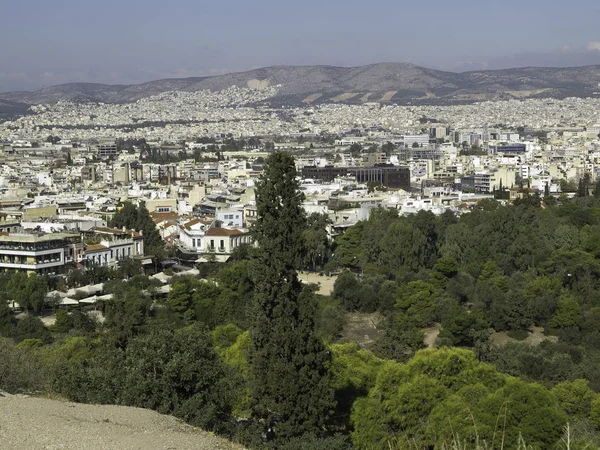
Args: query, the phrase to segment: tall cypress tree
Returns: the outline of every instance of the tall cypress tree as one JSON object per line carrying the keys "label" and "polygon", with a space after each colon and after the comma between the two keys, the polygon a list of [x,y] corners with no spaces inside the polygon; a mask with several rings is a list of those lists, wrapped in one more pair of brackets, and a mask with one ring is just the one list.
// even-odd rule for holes
{"label": "tall cypress tree", "polygon": [[253,234],[259,248],[252,265],[252,274],[255,284],[255,295],[253,303],[249,368],[253,415],[272,431],[276,439],[284,439],[321,429],[334,405],[332,392],[329,386],[327,373],[328,353],[323,344],[314,334],[315,296],[310,289],[303,288],[296,271],[303,253],[303,235],[306,219],[301,203],[303,196],[298,190],[299,185],[292,155],[276,151],[267,158],[263,175],[256,187],[257,208],[258,218],[253,229]]}

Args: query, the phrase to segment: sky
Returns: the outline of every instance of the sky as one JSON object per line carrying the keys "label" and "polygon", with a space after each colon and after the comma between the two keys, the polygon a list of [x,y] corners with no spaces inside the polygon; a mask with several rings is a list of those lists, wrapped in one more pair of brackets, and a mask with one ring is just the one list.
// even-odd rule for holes
{"label": "sky", "polygon": [[306,0],[289,2],[285,0],[104,0],[100,2],[85,0],[26,0],[0,3],[0,92],[35,89],[68,82],[96,82],[112,84],[131,84],[171,77],[206,76],[276,65],[310,65],[317,64],[351,66],[384,62],[408,62],[442,70],[459,71],[531,66],[570,66],[600,64],[600,0],[506,0],[502,1],[468,0],[412,2],[393,0]]}

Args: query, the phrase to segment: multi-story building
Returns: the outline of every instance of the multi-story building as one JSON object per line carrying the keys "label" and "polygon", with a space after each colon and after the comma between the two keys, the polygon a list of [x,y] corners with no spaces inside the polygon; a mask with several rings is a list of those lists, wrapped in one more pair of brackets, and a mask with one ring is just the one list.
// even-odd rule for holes
{"label": "multi-story building", "polygon": [[408,147],[400,149],[399,154],[399,159],[403,161],[416,160],[438,160],[443,157],[443,153],[441,149],[436,147],[430,147],[428,146],[423,148],[420,147],[416,148]]}
{"label": "multi-story building", "polygon": [[242,228],[244,225],[244,216],[243,211],[235,210],[217,210],[216,213],[216,220],[222,223],[222,226],[230,228]]}
{"label": "multi-story building", "polygon": [[428,146],[430,141],[430,137],[429,134],[419,134],[417,135],[405,135],[403,141],[405,146],[410,147],[411,147],[415,144],[419,145],[420,146]]}
{"label": "multi-story building", "polygon": [[13,233],[17,232],[21,228],[20,221],[20,213],[16,214],[11,214],[4,212],[0,212],[0,233],[13,232]]}
{"label": "multi-story building", "polygon": [[116,156],[118,152],[117,144],[108,142],[106,143],[102,143],[97,145],[96,150],[96,154],[99,159],[103,159]]}
{"label": "multi-story building", "polygon": [[225,228],[211,227],[205,232],[203,240],[204,254],[196,262],[204,262],[209,261],[212,257],[219,262],[224,262],[228,260],[234,249],[243,244],[250,244],[252,241],[249,231],[244,229],[229,229]]}
{"label": "multi-story building", "polygon": [[87,167],[83,167],[81,170],[81,175],[82,181],[96,181],[96,170],[94,165]]}
{"label": "multi-story building", "polygon": [[13,270],[41,274],[56,274],[64,272],[69,263],[76,263],[80,258],[77,248],[77,242],[80,234],[64,233],[39,234],[9,233],[0,233],[0,271],[9,271]]}
{"label": "multi-story building", "polygon": [[104,227],[94,227],[87,231],[82,233],[83,241],[85,245],[84,250],[85,260],[88,265],[108,266],[117,264],[120,260],[144,256],[144,243],[143,234],[134,230],[119,229]]}
{"label": "multi-story building", "polygon": [[210,225],[210,221],[204,221],[198,218],[195,218],[179,226],[179,245],[185,250],[189,250],[193,252],[201,253],[204,249],[204,236]]}
{"label": "multi-story building", "polygon": [[390,164],[383,164],[370,167],[336,167],[330,166],[322,167],[306,166],[302,168],[302,178],[318,179],[324,182],[331,182],[337,178],[349,175],[354,177],[357,182],[365,183],[371,181],[377,181],[388,188],[410,190],[410,170],[406,167],[395,166]]}

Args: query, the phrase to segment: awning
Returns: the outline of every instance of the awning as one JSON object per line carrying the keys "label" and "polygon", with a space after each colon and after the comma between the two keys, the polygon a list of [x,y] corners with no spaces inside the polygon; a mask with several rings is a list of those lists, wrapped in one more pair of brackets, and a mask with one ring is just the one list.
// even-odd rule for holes
{"label": "awning", "polygon": [[60,299],[59,305],[68,306],[79,305],[79,303],[78,301],[68,297],[67,297]]}
{"label": "awning", "polygon": [[198,269],[190,269],[182,272],[176,273],[172,276],[198,276],[200,273]]}
{"label": "awning", "polygon": [[166,284],[172,277],[168,275],[167,276],[164,272],[160,272],[156,274],[151,276],[152,279],[156,279],[160,281],[161,283]]}
{"label": "awning", "polygon": [[79,303],[82,304],[95,304],[97,301],[98,297],[94,295],[94,296],[86,298],[79,300]]}
{"label": "awning", "polygon": [[157,288],[156,291],[159,294],[168,294],[171,290],[171,285],[165,285]]}
{"label": "awning", "polygon": [[230,255],[226,255],[216,254],[218,255],[214,255],[209,258],[205,257],[207,256],[202,256],[196,260],[196,263],[202,263],[215,262],[222,263],[227,262],[227,261],[230,257]]}

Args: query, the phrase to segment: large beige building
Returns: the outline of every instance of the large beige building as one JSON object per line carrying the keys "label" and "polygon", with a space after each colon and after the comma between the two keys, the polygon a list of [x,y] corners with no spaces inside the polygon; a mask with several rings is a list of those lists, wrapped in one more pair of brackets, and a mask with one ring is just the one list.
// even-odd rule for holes
{"label": "large beige building", "polygon": [[79,239],[79,234],[63,233],[41,234],[0,233],[0,271],[26,271],[27,273],[48,274],[62,273],[68,263],[76,262],[77,256],[75,250],[76,244]]}

